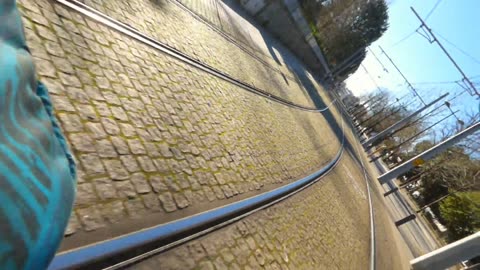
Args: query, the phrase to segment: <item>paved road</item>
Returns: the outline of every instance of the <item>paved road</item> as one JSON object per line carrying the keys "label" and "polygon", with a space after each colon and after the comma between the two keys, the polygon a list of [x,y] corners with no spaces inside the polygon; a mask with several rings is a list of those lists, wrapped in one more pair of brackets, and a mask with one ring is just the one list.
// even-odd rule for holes
{"label": "paved road", "polygon": [[[416,257],[434,250],[439,247],[424,224],[420,220],[416,219],[400,226],[399,230],[410,248],[414,256]],[[393,207],[394,219],[399,220],[408,216],[414,212],[403,196],[400,192],[396,192],[386,197],[386,199]],[[375,160],[375,164],[381,174],[385,173],[388,169],[386,165],[380,160]],[[392,181],[382,185],[385,192],[393,189],[398,186]]]}

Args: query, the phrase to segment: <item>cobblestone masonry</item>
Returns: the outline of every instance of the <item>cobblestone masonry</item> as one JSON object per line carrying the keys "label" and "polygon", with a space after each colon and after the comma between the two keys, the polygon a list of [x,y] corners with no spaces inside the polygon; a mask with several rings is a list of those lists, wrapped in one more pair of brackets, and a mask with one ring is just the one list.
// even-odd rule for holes
{"label": "cobblestone masonry", "polygon": [[[186,208],[192,209],[197,203],[231,199],[240,194],[268,188],[269,184],[294,180],[313,172],[331,159],[338,149],[338,141],[321,114],[304,112],[267,101],[188,66],[49,1],[20,0],[19,3],[23,16],[27,41],[36,61],[37,71],[41,79],[49,88],[61,125],[67,136],[79,165],[78,192],[75,211],[66,233],[70,235],[79,230],[90,231],[151,212],[176,212]],[[242,69],[238,74],[259,78],[255,69]],[[292,90],[291,95],[307,100],[307,96],[299,90]],[[172,16],[166,8],[159,10],[158,18]],[[223,47],[224,40],[206,35],[202,40],[219,41]],[[208,53],[199,49],[196,53],[207,59]],[[176,27],[169,30],[173,37],[180,24],[180,20]],[[214,48],[209,50],[213,60],[217,54]]]}
{"label": "cobblestone masonry", "polygon": [[[369,229],[366,187],[363,180],[363,174],[358,164],[352,160],[351,153],[347,151],[336,168],[319,183],[268,209],[254,214],[222,229],[158,255],[149,258],[130,267],[130,269],[163,269],[167,270],[188,269],[303,269],[309,270],[330,269],[367,269],[369,261]],[[399,244],[398,231],[389,218],[382,201],[382,195],[378,192],[373,194],[376,236],[376,269],[409,269],[408,258]],[[358,145],[351,133],[347,131],[347,138]]]}
{"label": "cobblestone masonry", "polygon": [[[212,66],[225,72],[236,78],[262,89],[275,95],[280,96],[298,104],[313,106],[306,90],[299,82],[298,76],[290,71],[288,65],[276,63],[272,58],[261,54],[256,54],[271,64],[266,65],[251,56],[227,40],[203,23],[195,19],[188,13],[172,2],[167,0],[138,0],[126,1],[104,0],[83,0],[84,3],[120,21],[130,25],[142,32]],[[282,72],[275,72],[278,68]]]}
{"label": "cobblestone masonry", "polygon": [[[245,22],[244,17],[250,17],[238,4],[231,0],[224,1],[214,0],[204,0],[200,1],[194,0],[170,0],[174,3],[179,3],[213,26],[229,36],[239,42],[241,47],[267,63],[273,68],[288,72],[294,66],[300,63],[291,52],[267,32],[255,25],[251,25],[252,22]],[[276,59],[272,58],[272,53],[275,53]]]}
{"label": "cobblestone masonry", "polygon": [[369,260],[369,233],[368,208],[364,184],[361,171],[346,154],[333,172],[325,177],[322,181],[290,198],[263,211],[258,212],[240,221],[200,238],[148,259],[131,267],[131,269],[160,269],[164,270],[215,269],[301,269],[315,270],[320,269],[367,269]]}
{"label": "cobblestone masonry", "polygon": [[[171,0],[172,3],[179,3],[208,23],[217,29],[219,29],[240,44],[241,47],[267,63],[271,67],[283,71],[289,71],[289,65],[293,64],[290,61],[288,66],[282,58],[272,59],[271,52],[261,47],[262,40],[255,40],[250,33],[249,28],[240,17],[243,16],[248,16],[243,10],[239,9],[232,13],[233,10],[228,7],[228,5],[221,1],[215,0],[204,0],[200,1],[192,0]],[[258,31],[265,35],[261,37],[267,40],[270,45],[279,43],[275,40],[268,37],[271,37],[260,29],[257,28],[253,31]],[[282,51],[282,56],[289,53],[286,49]]]}

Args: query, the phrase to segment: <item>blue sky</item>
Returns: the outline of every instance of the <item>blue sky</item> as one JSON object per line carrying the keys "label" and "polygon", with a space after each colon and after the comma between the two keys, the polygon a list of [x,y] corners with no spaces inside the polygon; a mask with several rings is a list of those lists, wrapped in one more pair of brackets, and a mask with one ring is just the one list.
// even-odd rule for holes
{"label": "blue sky", "polygon": [[[389,2],[389,28],[383,36],[374,43],[370,47],[387,69],[388,73],[384,71],[382,67],[369,51],[363,63],[379,87],[388,89],[395,96],[400,97],[409,91],[406,87],[402,78],[381,52],[379,46],[385,50],[412,84],[418,89],[421,96],[428,102],[443,93],[449,91],[451,97],[462,90],[459,86],[453,83],[442,83],[461,79],[461,75],[436,44],[431,44],[423,37],[416,33],[402,42],[398,42],[417,29],[421,24],[410,9],[410,5],[414,7],[423,19],[436,4],[438,0],[394,0]],[[450,44],[438,36],[440,41],[462,68],[468,77],[478,83],[477,88],[480,92],[480,25],[479,21],[480,13],[480,0],[442,0],[428,18],[427,23],[432,30],[472,56],[475,60],[463,54]],[[377,88],[368,74],[360,67],[346,82],[348,87],[358,96],[375,90]],[[467,94],[464,94],[452,102],[453,108],[460,110],[464,113],[470,111],[479,112],[479,100]],[[424,84],[430,82],[443,82],[435,84]]]}

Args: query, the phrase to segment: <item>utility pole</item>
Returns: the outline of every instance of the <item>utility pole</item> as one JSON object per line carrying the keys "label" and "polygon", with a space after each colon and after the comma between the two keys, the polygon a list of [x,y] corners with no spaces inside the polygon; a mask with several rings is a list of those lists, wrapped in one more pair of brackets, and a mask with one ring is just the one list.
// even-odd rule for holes
{"label": "utility pole", "polygon": [[408,179],[407,181],[400,184],[399,186],[392,189],[383,194],[384,196],[385,197],[391,194],[396,192],[400,189],[406,188],[409,184],[419,181],[423,175],[437,168],[438,165],[444,162],[445,161],[442,161],[437,164],[436,165],[424,170]]}
{"label": "utility pole", "polygon": [[439,101],[444,98],[449,94],[447,93],[438,98],[420,109],[389,127],[382,131],[378,134],[375,136],[370,138],[363,143],[362,146],[366,148],[370,148],[370,145],[373,144],[378,141],[383,139],[400,128],[407,124],[411,119],[419,114]]}
{"label": "utility pole", "polygon": [[459,72],[460,72],[463,77],[462,81],[467,82],[469,88],[467,88],[472,90],[472,95],[477,95],[480,99],[480,94],[477,90],[475,86],[471,81],[465,74],[448,52],[440,42],[429,27],[428,27],[424,21],[415,10],[412,6],[411,9],[418,19],[420,20],[421,24],[420,28],[423,28],[427,30],[431,37],[433,37],[433,40],[430,40],[427,36],[427,38],[431,44],[432,43],[436,42],[449,59],[454,65]]}
{"label": "utility pole", "polygon": [[[375,106],[373,105],[376,105],[381,102],[386,100],[387,102],[388,100],[388,98],[386,97],[381,97],[368,106],[371,108]],[[357,119],[365,114],[369,112],[370,111],[366,108],[362,111],[361,112],[363,113],[358,113],[357,111],[356,115],[353,115],[354,118]],[[409,94],[408,94],[399,98],[395,98],[396,102],[399,102],[405,98],[409,96]],[[388,103],[386,106],[390,106]],[[356,126],[358,126],[357,124]]]}
{"label": "utility pole", "polygon": [[389,171],[378,177],[379,182],[382,184],[396,178],[401,175],[407,172],[413,168],[417,165],[422,164],[427,160],[431,159],[437,155],[443,152],[456,143],[462,139],[472,134],[478,130],[480,130],[480,122],[479,122],[457,134],[438,144],[418,155]]}
{"label": "utility pole", "polygon": [[388,105],[384,107],[379,111],[375,114],[373,114],[364,120],[355,125],[355,128],[358,128],[359,127],[365,123],[366,123],[377,116],[378,115],[388,108]]}
{"label": "utility pole", "polygon": [[382,52],[387,58],[399,73],[403,78],[406,82],[408,86],[420,100],[425,106],[426,104],[422,98],[418,93],[411,83],[408,80],[405,76],[396,65],[393,61],[383,49],[380,45],[379,47]]}
{"label": "utility pole", "polygon": [[370,126],[366,127],[362,132],[362,133],[366,133],[373,129],[375,126],[379,124],[386,119],[399,112],[403,109],[406,110],[406,107],[412,104],[415,101],[413,101],[404,106],[403,105],[393,110],[389,113],[381,118],[376,120],[375,122],[370,124]]}
{"label": "utility pole", "polygon": [[352,108],[346,111],[350,114],[354,114],[357,109],[358,108],[362,108],[367,104],[372,101],[377,97],[373,96],[371,97],[365,101],[359,104],[358,104]]}
{"label": "utility pole", "polygon": [[446,269],[454,265],[463,261],[471,259],[480,254],[480,231],[474,234],[447,245],[434,251],[414,259],[410,261],[411,266],[413,270],[443,269]]}
{"label": "utility pole", "polygon": [[361,130],[360,131],[361,134],[366,134],[366,135],[371,131],[379,124],[383,121],[395,114],[399,112],[401,109],[402,108],[398,108],[392,111],[388,114],[377,120],[373,123]]}
{"label": "utility pole", "polygon": [[[369,109],[365,107],[360,110],[352,114],[352,117],[355,119],[357,119],[366,114],[369,112]],[[386,101],[388,101],[386,97],[381,97],[377,99],[376,100],[367,106],[370,107],[370,108],[376,106],[380,103]]]}
{"label": "utility pole", "polygon": [[[404,126],[396,130],[389,134],[389,136],[392,136],[397,133],[419,122],[423,119],[437,115],[438,115],[438,113],[434,114],[433,113],[445,105],[445,104],[436,107],[427,113],[423,115],[415,120]],[[371,146],[372,147],[377,145],[382,141],[377,141],[376,143],[372,143]],[[450,101],[454,99],[456,97],[453,97]]]}
{"label": "utility pole", "polygon": [[436,111],[442,107],[444,105],[441,105],[436,107],[427,113],[423,115],[409,124],[399,129],[393,133],[392,134],[392,135],[396,133],[417,123],[418,123],[424,119],[428,118],[426,117],[430,117],[440,114],[437,112],[436,114],[432,114]]}
{"label": "utility pole", "polygon": [[391,116],[397,113],[402,109],[400,108],[396,108],[389,113],[372,123],[368,126],[359,131],[362,133],[366,134],[370,131],[374,129],[377,125]]}
{"label": "utility pole", "polygon": [[[424,133],[428,130],[445,120],[449,118],[449,117],[453,115],[453,111],[452,113],[441,119],[437,121],[433,124],[422,130],[416,133],[404,141],[397,145],[393,147],[386,149],[389,151],[393,151],[398,149],[405,144],[411,141],[420,135]],[[382,157],[382,155],[375,157],[374,156],[370,162],[374,161]],[[388,158],[393,155],[389,153],[388,153],[387,154],[384,158]]]}
{"label": "utility pole", "polygon": [[475,185],[476,184],[473,184],[468,186],[460,188],[456,190],[452,191],[449,190],[447,194],[443,196],[442,196],[434,201],[427,204],[421,207],[420,209],[416,210],[416,213],[419,213],[423,211],[427,208],[435,204],[437,204],[444,200],[448,198],[448,197],[460,192],[464,192],[467,191]]}
{"label": "utility pole", "polygon": [[378,96],[373,95],[365,101],[356,105],[354,108],[348,111],[351,115],[354,114],[358,113],[358,111],[362,110],[367,104],[371,103],[373,104],[379,100],[385,97],[380,96],[382,95]]}

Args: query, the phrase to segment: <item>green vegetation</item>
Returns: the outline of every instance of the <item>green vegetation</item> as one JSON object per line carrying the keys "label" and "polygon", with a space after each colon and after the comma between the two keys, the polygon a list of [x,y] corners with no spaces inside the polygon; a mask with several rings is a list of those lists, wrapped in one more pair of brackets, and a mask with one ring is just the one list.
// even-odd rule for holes
{"label": "green vegetation", "polygon": [[468,192],[455,194],[449,197],[440,203],[440,212],[441,216],[448,230],[449,241],[454,241],[462,238],[474,233],[480,229],[480,190],[475,192]]}
{"label": "green vegetation", "polygon": [[[480,160],[474,158],[469,150],[468,144],[461,146],[453,146],[432,160],[420,167],[416,169],[413,175],[422,173],[419,186],[422,193],[422,197],[418,202],[420,206],[425,205],[431,205],[430,208],[435,212],[439,219],[447,228],[447,237],[449,242],[458,240],[475,232],[480,229],[480,184],[478,180],[480,177]],[[414,149],[407,157],[413,156],[431,147],[434,143],[430,140],[425,140],[415,145]]]}
{"label": "green vegetation", "polygon": [[[428,206],[434,212],[438,219],[447,229],[447,241],[454,241],[480,230],[480,180],[480,169],[479,148],[480,134],[476,133],[467,139],[443,152],[431,160],[405,174],[409,183],[408,192],[419,191],[421,195],[415,199],[418,204],[418,208]],[[389,164],[396,163],[397,157],[405,161],[421,153],[430,148],[440,141],[454,134],[470,124],[478,122],[480,115],[476,114],[470,117],[465,125],[445,125],[410,139],[443,116],[437,116],[433,119],[419,117],[411,121],[408,125],[384,140],[377,153],[382,155],[385,162]],[[384,91],[370,95],[367,99],[380,100],[369,107],[369,113],[361,116],[360,121],[363,127],[370,127],[369,132],[379,132],[411,113],[401,107],[400,101],[394,102]],[[447,107],[442,108],[434,112],[437,114],[448,113]]]}
{"label": "green vegetation", "polygon": [[378,39],[388,29],[388,7],[384,0],[319,0],[302,0],[301,3],[304,13],[309,21],[315,37],[318,43],[332,68],[333,68],[352,55],[360,51],[359,56],[352,67],[343,72],[339,76],[344,77],[356,70],[366,54],[365,48]]}

